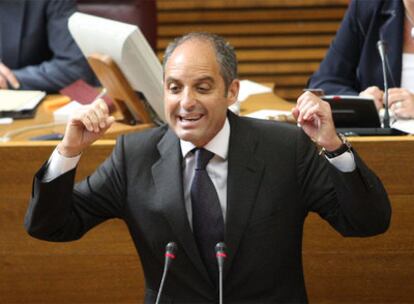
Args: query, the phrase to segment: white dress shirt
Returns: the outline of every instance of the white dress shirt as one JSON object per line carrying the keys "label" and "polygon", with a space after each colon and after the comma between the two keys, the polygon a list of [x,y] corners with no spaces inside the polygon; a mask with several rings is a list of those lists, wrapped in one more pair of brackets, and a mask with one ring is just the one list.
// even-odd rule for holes
{"label": "white dress shirt", "polygon": [[[209,162],[206,167],[206,170],[216,189],[222,210],[224,222],[226,221],[227,197],[227,183],[228,161],[228,151],[230,135],[230,126],[227,118],[224,125],[222,128],[211,141],[204,146],[205,149],[215,154],[213,158]],[[192,207],[190,193],[192,181],[195,170],[195,154],[190,151],[195,147],[192,143],[180,140],[182,154],[184,159],[183,184],[185,204],[188,217],[191,227],[192,225]]]}
{"label": "white dress shirt", "polygon": [[[203,147],[215,154],[208,164],[206,169],[216,189],[219,199],[223,215],[224,222],[226,221],[227,199],[228,152],[229,148],[230,130],[230,126],[227,118],[223,127],[210,142]],[[184,161],[183,168],[183,184],[185,205],[190,225],[192,228],[192,210],[190,194],[190,190],[195,168],[195,155],[190,151],[195,147],[192,143],[180,140],[181,149]],[[56,148],[49,160],[49,162],[42,182],[48,182],[76,167],[81,155],[72,158],[68,158],[61,155]],[[329,162],[339,170],[343,172],[350,172],[354,170],[356,166],[352,152],[346,152],[334,158],[327,158]]]}

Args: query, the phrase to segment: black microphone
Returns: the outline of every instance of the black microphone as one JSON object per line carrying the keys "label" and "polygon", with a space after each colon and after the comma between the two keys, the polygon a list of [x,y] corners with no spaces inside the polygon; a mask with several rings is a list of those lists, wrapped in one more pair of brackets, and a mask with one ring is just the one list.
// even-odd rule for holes
{"label": "black microphone", "polygon": [[216,244],[215,249],[219,272],[219,303],[222,304],[223,302],[223,271],[224,261],[227,257],[227,255],[225,251],[226,250],[226,246],[224,242],[220,242]]}
{"label": "black microphone", "polygon": [[161,298],[162,293],[164,285],[168,270],[172,262],[176,257],[177,245],[175,242],[169,242],[166,246],[164,268],[162,277],[159,289],[155,303],[158,304]]}
{"label": "black microphone", "polygon": [[384,83],[384,91],[385,95],[384,100],[384,113],[383,124],[384,128],[389,128],[390,126],[389,106],[388,105],[388,88],[387,71],[386,67],[387,55],[387,45],[385,41],[380,39],[377,43],[377,49],[378,49],[382,64],[382,68]]}

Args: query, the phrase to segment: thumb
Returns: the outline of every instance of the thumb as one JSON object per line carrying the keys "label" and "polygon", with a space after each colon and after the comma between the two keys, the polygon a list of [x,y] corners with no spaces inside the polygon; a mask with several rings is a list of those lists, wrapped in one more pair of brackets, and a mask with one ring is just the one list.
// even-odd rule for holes
{"label": "thumb", "polygon": [[295,108],[293,108],[292,107],[291,112],[295,120],[297,121],[299,114],[299,110],[296,106]]}

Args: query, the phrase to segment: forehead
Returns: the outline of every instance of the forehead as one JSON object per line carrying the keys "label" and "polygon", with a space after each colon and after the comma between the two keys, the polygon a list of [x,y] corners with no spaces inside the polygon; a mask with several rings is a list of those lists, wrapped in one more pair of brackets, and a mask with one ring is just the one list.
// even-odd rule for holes
{"label": "forehead", "polygon": [[167,78],[171,77],[176,78],[176,77],[193,76],[204,74],[207,74],[213,76],[219,73],[219,66],[214,48],[209,41],[206,41],[198,39],[192,39],[187,41],[186,41],[177,47],[171,55],[166,64],[165,69],[165,77]]}

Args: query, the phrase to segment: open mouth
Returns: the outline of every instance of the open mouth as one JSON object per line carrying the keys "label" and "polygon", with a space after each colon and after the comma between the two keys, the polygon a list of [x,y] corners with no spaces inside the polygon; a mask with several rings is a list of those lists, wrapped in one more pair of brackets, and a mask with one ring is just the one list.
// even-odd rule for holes
{"label": "open mouth", "polygon": [[203,116],[202,114],[198,114],[198,115],[185,116],[181,116],[179,115],[178,117],[181,123],[182,122],[196,122],[200,120]]}

